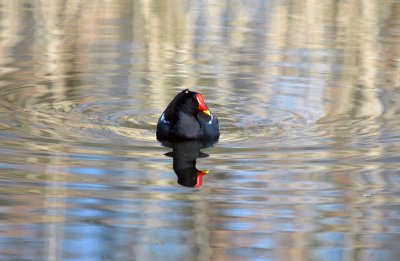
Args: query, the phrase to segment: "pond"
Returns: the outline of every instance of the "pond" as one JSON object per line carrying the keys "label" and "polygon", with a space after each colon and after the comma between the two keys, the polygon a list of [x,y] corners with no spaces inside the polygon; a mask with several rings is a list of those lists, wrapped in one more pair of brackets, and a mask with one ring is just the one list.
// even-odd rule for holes
{"label": "pond", "polygon": [[[397,261],[400,255],[400,3],[396,0],[303,1],[293,0],[159,1],[155,0],[111,1],[0,1],[0,260],[167,260],[324,260]],[[172,98],[185,88],[201,93],[212,113],[219,118],[221,136],[216,144],[182,143],[165,146],[155,139],[157,120]]]}

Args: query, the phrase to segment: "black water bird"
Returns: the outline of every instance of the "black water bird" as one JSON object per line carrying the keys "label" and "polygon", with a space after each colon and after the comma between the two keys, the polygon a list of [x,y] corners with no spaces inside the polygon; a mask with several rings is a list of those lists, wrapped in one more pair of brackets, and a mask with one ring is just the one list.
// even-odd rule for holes
{"label": "black water bird", "polygon": [[203,96],[199,93],[193,92],[186,89],[176,95],[161,115],[158,121],[156,135],[158,140],[179,141],[192,140],[213,141],[217,141],[220,135],[219,130],[218,118],[211,113],[204,101]]}

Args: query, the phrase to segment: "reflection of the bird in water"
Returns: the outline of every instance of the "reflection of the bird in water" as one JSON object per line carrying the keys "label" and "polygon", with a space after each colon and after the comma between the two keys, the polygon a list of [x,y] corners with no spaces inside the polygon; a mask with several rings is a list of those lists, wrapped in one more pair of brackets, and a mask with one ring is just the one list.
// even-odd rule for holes
{"label": "reflection of the bird in water", "polygon": [[188,141],[184,142],[164,143],[163,142],[163,146],[169,147],[174,150],[165,154],[167,156],[173,157],[173,168],[178,178],[178,183],[183,186],[192,187],[196,188],[201,186],[203,181],[203,177],[210,171],[206,170],[198,170],[196,167],[196,159],[208,157],[209,155],[200,151],[203,148],[211,147],[214,144],[196,141]]}

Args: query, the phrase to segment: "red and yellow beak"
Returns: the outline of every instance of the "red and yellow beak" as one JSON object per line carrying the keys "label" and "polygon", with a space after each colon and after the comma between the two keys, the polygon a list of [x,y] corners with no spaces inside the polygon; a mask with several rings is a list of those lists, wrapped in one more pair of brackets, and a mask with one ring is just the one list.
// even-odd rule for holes
{"label": "red and yellow beak", "polygon": [[199,106],[198,107],[199,110],[208,115],[211,116],[211,114],[209,110],[204,101],[204,99],[202,95],[198,93],[197,95],[196,93],[196,98],[198,102]]}
{"label": "red and yellow beak", "polygon": [[197,188],[201,186],[202,184],[202,180],[203,176],[207,174],[208,172],[209,174],[209,170],[201,170],[203,171],[199,171],[197,172],[196,185],[193,187]]}

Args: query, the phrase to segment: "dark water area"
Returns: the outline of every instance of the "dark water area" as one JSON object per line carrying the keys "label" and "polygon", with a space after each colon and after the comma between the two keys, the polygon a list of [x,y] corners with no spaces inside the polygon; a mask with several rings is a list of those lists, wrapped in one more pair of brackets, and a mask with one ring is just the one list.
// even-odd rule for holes
{"label": "dark water area", "polygon": [[[0,1],[0,260],[253,260],[398,261],[400,255],[400,0],[302,1],[145,1],[60,1]],[[185,88],[202,93],[209,108],[219,118],[221,135],[217,144],[182,143],[165,146],[155,139],[157,119],[172,98]]]}

